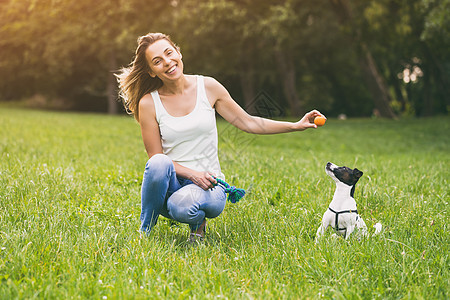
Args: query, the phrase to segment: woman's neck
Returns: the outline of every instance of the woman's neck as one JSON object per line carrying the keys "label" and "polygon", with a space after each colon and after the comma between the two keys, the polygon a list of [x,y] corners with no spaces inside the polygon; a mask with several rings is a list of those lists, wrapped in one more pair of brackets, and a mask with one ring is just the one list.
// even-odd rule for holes
{"label": "woman's neck", "polygon": [[162,87],[158,90],[159,93],[165,95],[182,95],[188,87],[189,86],[189,82],[185,75],[183,74],[177,80],[164,82]]}

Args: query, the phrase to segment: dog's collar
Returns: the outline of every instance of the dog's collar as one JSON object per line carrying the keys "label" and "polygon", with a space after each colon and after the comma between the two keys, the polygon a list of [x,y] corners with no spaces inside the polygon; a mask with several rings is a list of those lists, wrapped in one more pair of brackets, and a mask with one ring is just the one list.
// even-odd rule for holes
{"label": "dog's collar", "polygon": [[348,213],[354,213],[358,214],[357,210],[345,210],[337,212],[330,207],[328,209],[334,213],[336,214],[335,223],[335,227],[333,228],[337,231],[344,230],[346,230],[346,228],[339,228],[338,224],[338,220],[339,214]]}

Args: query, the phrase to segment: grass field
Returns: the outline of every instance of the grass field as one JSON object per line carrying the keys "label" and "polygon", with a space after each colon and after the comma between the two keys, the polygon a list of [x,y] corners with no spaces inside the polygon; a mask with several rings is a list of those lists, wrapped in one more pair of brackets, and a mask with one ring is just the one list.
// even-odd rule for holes
{"label": "grass field", "polygon": [[[147,160],[137,123],[131,117],[32,111],[6,108],[1,106],[0,115],[0,299],[23,298],[61,299],[72,298],[115,299],[201,299],[208,298],[255,299],[449,299],[449,231],[450,119],[443,117],[437,119],[373,120],[331,120],[321,129],[271,136],[254,136],[239,132],[225,123],[219,122],[221,165],[229,183],[248,189],[249,194],[237,204],[227,203],[225,210],[218,218],[209,221],[206,243],[195,247],[187,245],[188,226],[161,218],[150,237],[141,238],[138,232],[140,208],[140,186],[144,166]],[[380,235],[361,241],[326,238],[316,245],[314,241],[316,230],[334,192],[334,184],[323,170],[327,161],[361,169],[365,173],[357,185],[355,196],[359,211],[371,231],[373,223],[380,222],[385,227]]]}

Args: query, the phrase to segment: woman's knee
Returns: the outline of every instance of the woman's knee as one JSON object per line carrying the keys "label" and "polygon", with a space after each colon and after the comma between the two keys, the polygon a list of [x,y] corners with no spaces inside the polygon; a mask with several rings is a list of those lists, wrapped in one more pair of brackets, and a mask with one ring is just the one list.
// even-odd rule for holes
{"label": "woman's knee", "polygon": [[182,188],[170,196],[167,201],[167,207],[169,215],[175,220],[180,222],[187,223],[189,222],[189,213],[195,205],[194,199],[190,195],[189,191],[186,187]]}
{"label": "woman's knee", "polygon": [[201,195],[202,190],[198,187],[192,184],[184,187],[180,189],[170,196],[167,202],[167,206],[169,214],[173,219],[183,223],[195,223],[199,217],[198,215],[204,213],[199,210],[199,199]]}
{"label": "woman's knee", "polygon": [[225,207],[226,203],[226,195],[222,188],[221,187],[217,187],[212,191],[210,199],[201,207],[205,212],[207,218],[215,218],[219,216],[223,211]]}
{"label": "woman's knee", "polygon": [[149,176],[156,179],[170,175],[170,173],[174,167],[173,168],[173,163],[171,159],[166,155],[162,154],[155,154],[146,163],[144,176]]}
{"label": "woman's knee", "polygon": [[167,204],[168,211],[172,218],[180,222],[194,224],[201,223],[205,217],[210,218],[214,218],[220,215],[224,209],[226,201],[226,195],[222,188],[218,187],[211,190],[205,191],[198,187],[192,184],[184,187],[176,192],[168,199]]}

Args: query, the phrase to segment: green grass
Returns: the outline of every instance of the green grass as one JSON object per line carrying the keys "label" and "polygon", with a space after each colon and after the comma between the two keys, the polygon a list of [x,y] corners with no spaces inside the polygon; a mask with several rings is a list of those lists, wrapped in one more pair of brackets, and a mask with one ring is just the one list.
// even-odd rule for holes
{"label": "green grass", "polygon": [[[149,237],[141,238],[138,232],[140,208],[140,185],[144,166],[147,160],[137,123],[129,117],[16,110],[1,106],[0,115],[0,299],[37,298],[54,299],[77,298],[112,299],[192,298],[267,299],[327,298],[350,299],[449,299],[449,239],[448,188],[450,153],[450,119],[361,120],[329,121],[322,129],[271,136],[254,136],[239,132],[225,123],[219,122],[221,164],[229,182],[251,192],[237,204],[228,204],[219,218],[208,221],[207,243],[196,247],[186,245],[188,226],[161,218]],[[359,211],[372,231],[373,223],[380,222],[385,226],[382,234],[362,241],[325,238],[318,244],[314,243],[315,233],[334,191],[334,184],[323,170],[327,161],[358,168],[364,172],[355,193]]]}

